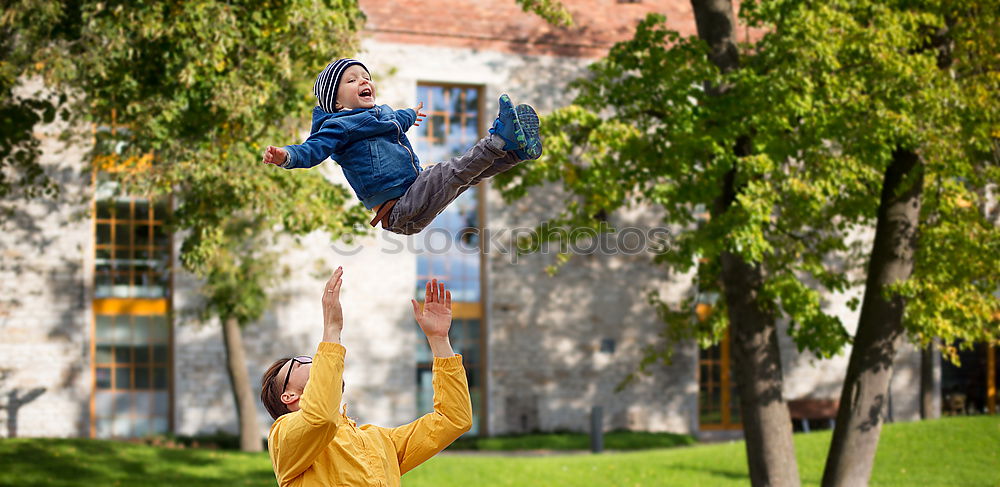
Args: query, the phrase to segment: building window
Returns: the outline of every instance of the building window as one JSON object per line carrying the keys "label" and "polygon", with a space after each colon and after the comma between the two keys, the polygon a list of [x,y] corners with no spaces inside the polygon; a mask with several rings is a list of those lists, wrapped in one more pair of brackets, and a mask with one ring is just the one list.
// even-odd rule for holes
{"label": "building window", "polygon": [[169,314],[170,276],[170,238],[163,225],[168,206],[167,202],[119,195],[115,184],[98,174],[94,211],[95,258],[91,363],[94,378],[91,408],[91,436],[99,438],[127,438],[166,433],[171,430],[171,339]]}
{"label": "building window", "polygon": [[[451,343],[456,352],[463,355],[463,363],[467,371],[473,407],[473,427],[469,434],[483,434],[480,418],[484,417],[484,344],[481,277],[482,257],[480,237],[482,200],[481,188],[473,187],[465,191],[440,214],[414,241],[417,254],[417,280],[415,284],[415,295],[422,300],[426,282],[435,278],[446,283],[451,291],[453,300],[453,322],[450,334]],[[425,166],[450,159],[464,152],[477,142],[482,132],[481,87],[419,83],[417,99],[426,103],[423,111],[429,115],[416,132],[416,151]],[[418,339],[417,368],[418,408],[420,413],[432,411],[431,368],[434,360],[426,342],[417,327]]]}
{"label": "building window", "polygon": [[153,203],[146,199],[127,197],[114,197],[115,187],[113,183],[101,181],[98,186],[96,206],[95,233],[95,298],[166,298],[168,291],[169,237],[165,229],[163,218],[166,212],[166,200]]}
{"label": "building window", "polygon": [[428,116],[417,130],[417,145],[416,150],[425,165],[443,161],[461,154],[479,140],[481,132],[481,87],[458,86],[420,83],[418,87],[417,100],[424,102],[424,111]]}
{"label": "building window", "polygon": [[1000,413],[997,400],[997,378],[1000,374],[1000,365],[996,358],[996,346],[986,343],[975,343],[971,347],[959,346],[958,356],[961,365],[957,366],[948,360],[941,360],[941,377],[942,413],[946,415],[990,414]]}
{"label": "building window", "polygon": [[[469,314],[460,309],[455,314],[449,336],[450,341],[455,352],[463,355],[463,364],[467,372],[467,378],[469,385],[474,417],[473,426],[468,434],[477,435],[481,433],[478,418],[482,417],[482,384],[484,367],[482,363],[480,351],[482,347],[481,338],[481,318],[458,318]],[[418,411],[422,414],[433,410],[432,368],[433,357],[421,333],[420,344],[417,356]]]}
{"label": "building window", "polygon": [[731,372],[731,361],[729,333],[727,332],[719,343],[707,348],[700,350],[699,363],[699,416],[700,428],[704,430],[725,429],[740,429],[741,423],[738,396]]}
{"label": "building window", "polygon": [[165,306],[161,303],[132,303],[104,300],[95,309],[95,351],[93,360],[95,384],[93,416],[94,436],[98,438],[127,437],[140,437],[152,434],[163,434],[169,431],[169,405],[170,335]]}

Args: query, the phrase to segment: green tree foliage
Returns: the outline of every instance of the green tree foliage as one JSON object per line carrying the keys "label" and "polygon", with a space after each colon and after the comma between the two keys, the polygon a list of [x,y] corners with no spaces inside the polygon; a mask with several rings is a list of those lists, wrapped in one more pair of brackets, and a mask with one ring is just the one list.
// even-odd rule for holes
{"label": "green tree foliage", "polygon": [[[115,127],[100,133],[94,156],[101,169],[110,169],[128,193],[174,196],[177,205],[172,228],[185,234],[180,261],[198,276],[206,277],[255,252],[235,251],[269,229],[298,235],[322,228],[336,236],[350,234],[364,216],[347,190],[328,184],[318,173],[281,171],[259,165],[262,146],[296,140],[314,102],[309,91],[313,77],[330,60],[352,53],[356,47],[354,35],[363,23],[363,15],[351,1],[223,2],[150,2],[29,2],[10,8],[6,17],[19,19],[12,27],[33,51],[31,65],[22,65],[23,73],[44,75],[48,84],[72,95],[66,113],[75,128]],[[259,312],[238,314],[243,323],[259,317]],[[46,13],[25,14],[43,5]]]}
{"label": "green tree foliage", "polygon": [[[297,141],[314,103],[310,89],[315,76],[330,60],[353,54],[364,18],[355,2],[346,0],[242,2],[205,1],[185,2],[143,1],[22,2],[5,8],[2,27],[14,36],[5,38],[2,73],[3,90],[22,76],[41,75],[50,89],[68,96],[62,110],[71,127],[89,134],[89,127],[99,127],[93,156],[97,169],[109,173],[126,193],[174,198],[175,207],[170,227],[181,240],[180,262],[204,282],[205,317],[217,316],[224,322],[244,324],[257,320],[269,305],[267,286],[278,277],[276,236],[324,230],[337,239],[361,232],[366,215],[349,191],[326,181],[317,171],[287,171],[259,164],[262,147]],[[253,402],[239,345],[238,327],[226,327],[226,345],[245,449],[260,449]],[[29,105],[45,120],[52,120],[51,106]],[[38,150],[30,141],[21,143],[25,151]]]}
{"label": "green tree foliage", "polygon": [[[1000,334],[996,317],[1000,305],[994,294],[1000,287],[1000,238],[996,218],[988,213],[990,186],[1000,181],[1000,103],[995,95],[1000,91],[1000,59],[997,2],[836,2],[807,6],[792,2],[765,3],[746,12],[748,20],[773,30],[756,46],[763,55],[754,57],[753,73],[745,73],[749,113],[777,112],[778,117],[753,122],[761,153],[776,153],[775,160],[803,159],[807,166],[794,177],[806,185],[803,190],[788,191],[788,184],[775,188],[810,204],[805,211],[820,218],[801,227],[828,231],[842,243],[850,237],[852,228],[872,226],[880,179],[895,150],[910,150],[920,155],[924,185],[914,276],[890,290],[908,299],[904,322],[911,337],[925,345],[936,335],[947,343],[997,340]],[[848,171],[833,178],[812,169]],[[802,208],[790,201],[777,207],[783,210]]]}
{"label": "green tree foliage", "polygon": [[[636,204],[662,208],[664,224],[677,231],[671,248],[655,258],[675,273],[697,268],[692,284],[701,291],[720,290],[720,257],[729,252],[762,268],[761,299],[774,313],[788,319],[790,335],[799,348],[829,358],[852,340],[839,318],[823,307],[823,294],[852,292],[864,279],[872,257],[866,235],[876,224],[885,177],[901,154],[915,155],[918,163],[898,188],[918,187],[919,220],[914,270],[905,280],[875,289],[906,303],[903,319],[909,338],[924,345],[939,336],[947,353],[958,344],[1000,340],[1000,232],[996,216],[996,184],[1000,175],[1000,98],[997,2],[873,1],[810,1],[742,2],[741,20],[759,33],[739,48],[740,68],[720,73],[703,41],[668,30],[661,15],[651,15],[639,25],[633,39],[616,45],[607,57],[592,65],[590,76],[575,83],[576,101],[543,120],[547,156],[537,164],[524,165],[498,178],[506,198],[524,197],[530,187],[556,181],[569,196],[554,225],[597,227],[601,215]],[[691,320],[692,296],[677,309],[654,295],[650,298],[666,322],[666,348],[650,353],[646,365],[669,355],[674,342],[691,338],[713,343],[728,325],[724,299],[706,322]],[[895,350],[890,346],[885,357],[860,357],[859,369],[885,367]],[[866,481],[870,467],[840,478],[851,485]],[[530,251],[561,234],[550,230],[525,246]],[[736,202],[723,212],[713,211],[718,200]],[[862,441],[877,442],[877,429]],[[870,396],[885,394],[873,383]]]}
{"label": "green tree foliage", "polygon": [[[42,196],[53,197],[59,188],[44,171],[38,160],[40,153],[40,142],[33,134],[34,127],[40,123],[50,123],[55,120],[57,108],[63,100],[58,97],[41,93],[27,93],[20,84],[22,75],[34,69],[34,52],[45,39],[42,33],[58,16],[58,8],[48,2],[27,0],[20,2],[5,2],[4,9],[0,15],[0,198],[9,203],[22,198],[32,198]],[[10,207],[0,207],[2,211],[10,211]]]}
{"label": "green tree foliage", "polygon": [[[929,196],[924,204],[916,276],[898,287],[910,300],[906,321],[913,339],[978,340],[1000,337],[994,316],[1000,309],[994,296],[1000,277],[1000,231],[986,212],[988,184],[998,182],[997,150],[1000,122],[995,24],[978,16],[991,9],[982,4],[954,19],[928,5],[911,3],[783,1],[743,4],[742,20],[767,32],[741,49],[742,69],[722,76],[706,56],[707,49],[696,37],[684,37],[666,28],[663,16],[651,15],[640,24],[633,39],[616,45],[607,57],[591,66],[591,76],[573,84],[578,92],[573,104],[544,117],[546,156],[538,164],[522,165],[499,178],[505,198],[522,198],[530,187],[557,181],[571,197],[555,223],[571,227],[598,226],[598,215],[632,205],[654,205],[665,210],[664,223],[679,229],[670,250],[655,257],[671,270],[683,273],[702,262],[695,279],[701,289],[714,289],[718,271],[713,264],[724,248],[765,266],[767,295],[791,324],[790,332],[799,346],[825,357],[839,352],[850,339],[839,319],[823,310],[820,297],[823,292],[845,292],[853,283],[848,272],[863,269],[867,256],[854,240],[873,224],[883,175],[897,145],[921,151]],[[669,337],[714,340],[726,324],[725,313],[715,313],[709,323],[692,323],[688,305],[677,314],[657,300],[670,323]],[[721,178],[738,163],[738,205],[716,220],[701,217],[718,195]],[[933,35],[952,22],[955,66],[949,70],[939,69]],[[740,157],[733,150],[744,134],[753,134],[751,155]],[[710,96],[705,84],[728,86],[725,96]],[[557,232],[550,231],[527,247],[536,248]]]}
{"label": "green tree foliage", "polygon": [[515,0],[525,12],[533,12],[551,24],[557,26],[569,27],[574,24],[572,16],[562,3],[557,0]]}

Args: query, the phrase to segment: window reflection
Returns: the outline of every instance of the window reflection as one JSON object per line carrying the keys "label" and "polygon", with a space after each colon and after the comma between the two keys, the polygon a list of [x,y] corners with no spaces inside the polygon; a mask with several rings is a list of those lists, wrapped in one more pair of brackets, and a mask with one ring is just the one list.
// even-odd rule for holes
{"label": "window reflection", "polygon": [[169,254],[169,237],[163,226],[166,214],[166,205],[160,202],[151,208],[148,199],[116,196],[116,186],[112,181],[99,181],[97,193],[95,231],[95,298],[160,298],[168,296],[167,273]]}
{"label": "window reflection", "polygon": [[169,358],[167,353],[169,330],[165,315],[98,314],[95,318],[95,391],[94,414],[96,422],[96,434],[98,438],[119,437],[134,437],[167,432],[169,403],[167,367]]}
{"label": "window reflection", "polygon": [[[479,302],[481,298],[480,281],[479,188],[472,187],[463,193],[414,239],[417,252],[418,277],[414,287],[416,295],[422,298],[427,280],[436,278],[448,283],[454,301]],[[424,125],[418,127],[416,150],[425,165],[444,161],[465,151],[478,140],[480,122],[479,109],[479,88],[432,85],[420,85],[418,89],[418,100],[425,100],[428,117]]]}
{"label": "window reflection", "polygon": [[[481,361],[482,336],[480,273],[480,188],[472,187],[465,191],[413,240],[417,255],[417,279],[415,283],[415,295],[423,301],[426,282],[435,278],[446,283],[451,292],[454,305],[450,336],[453,349],[462,356],[468,376],[473,405],[473,427],[469,434],[475,435],[480,433],[480,419],[483,415],[481,396],[484,365]],[[418,99],[425,102],[424,112],[428,115],[421,127],[417,127],[415,148],[422,162],[426,166],[444,161],[463,153],[478,141],[480,134],[480,87],[423,84],[418,87]],[[431,411],[433,393],[431,385],[432,355],[418,327],[414,323],[414,331],[419,334],[416,377],[418,410],[422,413]]]}

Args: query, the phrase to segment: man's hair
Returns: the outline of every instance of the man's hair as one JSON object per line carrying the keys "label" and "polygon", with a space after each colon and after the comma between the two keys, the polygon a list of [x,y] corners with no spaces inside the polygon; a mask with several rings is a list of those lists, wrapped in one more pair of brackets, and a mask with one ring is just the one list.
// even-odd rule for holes
{"label": "man's hair", "polygon": [[262,377],[260,398],[264,406],[274,420],[283,415],[291,412],[286,405],[282,402],[280,398],[283,391],[280,390],[281,384],[278,384],[276,378],[281,368],[292,359],[290,358],[282,358],[274,362],[265,372]]}

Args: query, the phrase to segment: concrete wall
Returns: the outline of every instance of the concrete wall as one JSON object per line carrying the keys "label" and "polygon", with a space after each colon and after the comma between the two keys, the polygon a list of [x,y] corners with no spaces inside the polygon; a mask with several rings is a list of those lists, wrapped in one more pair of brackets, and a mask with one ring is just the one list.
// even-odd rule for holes
{"label": "concrete wall", "polygon": [[[73,437],[89,435],[89,404],[91,377],[89,364],[90,286],[92,279],[92,221],[88,218],[91,177],[84,159],[88,147],[77,145],[68,146],[57,139],[65,126],[58,122],[37,128],[36,135],[41,141],[41,162],[46,172],[63,190],[55,199],[37,198],[27,202],[12,198],[0,200],[0,207],[7,212],[0,220],[0,407],[0,437],[25,436]],[[38,90],[41,85],[33,81],[24,90]]]}

